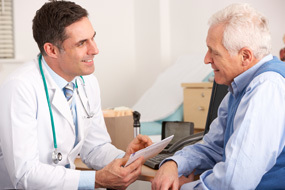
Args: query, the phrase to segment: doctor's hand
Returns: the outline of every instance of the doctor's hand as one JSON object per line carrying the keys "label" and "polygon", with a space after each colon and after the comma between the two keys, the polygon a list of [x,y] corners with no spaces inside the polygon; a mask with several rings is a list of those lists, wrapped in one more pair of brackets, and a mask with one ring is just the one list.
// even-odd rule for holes
{"label": "doctor's hand", "polygon": [[152,190],[170,190],[168,189],[174,190],[178,190],[179,186],[178,170],[176,162],[172,161],[167,161],[160,167],[153,180],[152,181]]}
{"label": "doctor's hand", "polygon": [[117,159],[113,160],[112,162],[102,169],[96,172],[95,179],[95,188],[101,188],[101,187],[122,190],[126,189],[129,185],[135,181],[140,174],[141,173],[141,169],[143,162],[143,157],[140,157],[140,158],[133,162],[133,163],[126,167],[121,167],[126,163],[128,159],[127,158]]}
{"label": "doctor's hand", "polygon": [[125,158],[129,158],[130,155],[135,152],[146,147],[151,145],[152,144],[154,143],[152,141],[148,136],[139,134],[136,138],[132,140],[130,144],[128,146],[126,150]]}

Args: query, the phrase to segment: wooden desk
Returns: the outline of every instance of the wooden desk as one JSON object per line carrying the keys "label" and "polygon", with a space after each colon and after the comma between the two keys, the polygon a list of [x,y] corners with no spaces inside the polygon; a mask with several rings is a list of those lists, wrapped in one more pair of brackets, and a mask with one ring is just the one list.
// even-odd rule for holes
{"label": "wooden desk", "polygon": [[[156,174],[157,170],[155,170],[144,165],[142,167],[142,171],[140,177],[139,175],[138,180],[147,181],[149,181],[154,178],[155,174]],[[93,170],[89,168],[81,161],[81,159],[80,158],[76,158],[75,161],[75,163],[76,169],[81,170]]]}

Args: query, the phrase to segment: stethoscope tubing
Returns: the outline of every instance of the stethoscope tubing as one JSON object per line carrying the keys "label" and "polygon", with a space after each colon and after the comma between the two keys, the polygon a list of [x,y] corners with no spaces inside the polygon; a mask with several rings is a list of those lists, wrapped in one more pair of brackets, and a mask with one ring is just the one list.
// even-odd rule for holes
{"label": "stethoscope tubing", "polygon": [[49,109],[51,123],[53,136],[54,148],[57,149],[57,142],[55,129],[53,115],[50,102],[47,86],[45,77],[43,72],[41,60],[42,60],[42,54],[40,54],[38,59],[39,63],[39,66],[42,77],[45,90],[46,97]]}

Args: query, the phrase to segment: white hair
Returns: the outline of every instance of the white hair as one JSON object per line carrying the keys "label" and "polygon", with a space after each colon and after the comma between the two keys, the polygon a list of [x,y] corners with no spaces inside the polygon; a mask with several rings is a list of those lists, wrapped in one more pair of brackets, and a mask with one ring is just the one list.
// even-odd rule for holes
{"label": "white hair", "polygon": [[210,26],[221,24],[225,25],[222,43],[231,55],[236,55],[240,49],[246,47],[250,48],[253,52],[254,56],[258,59],[260,59],[269,54],[271,50],[271,36],[269,31],[267,19],[248,4],[244,3],[240,4],[233,4],[220,11],[216,13],[210,18],[209,23]]}

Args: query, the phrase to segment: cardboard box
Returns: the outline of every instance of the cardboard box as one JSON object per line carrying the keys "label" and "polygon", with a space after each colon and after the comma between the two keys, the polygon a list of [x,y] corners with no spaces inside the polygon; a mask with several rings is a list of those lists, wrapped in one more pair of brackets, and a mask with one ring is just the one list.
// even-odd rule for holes
{"label": "cardboard box", "polygon": [[124,151],[126,151],[126,149],[128,145],[134,138],[133,120],[133,116],[132,115],[128,115],[126,116],[112,116],[104,117],[107,129],[110,135],[112,142],[113,146],[114,145],[118,148]]}

